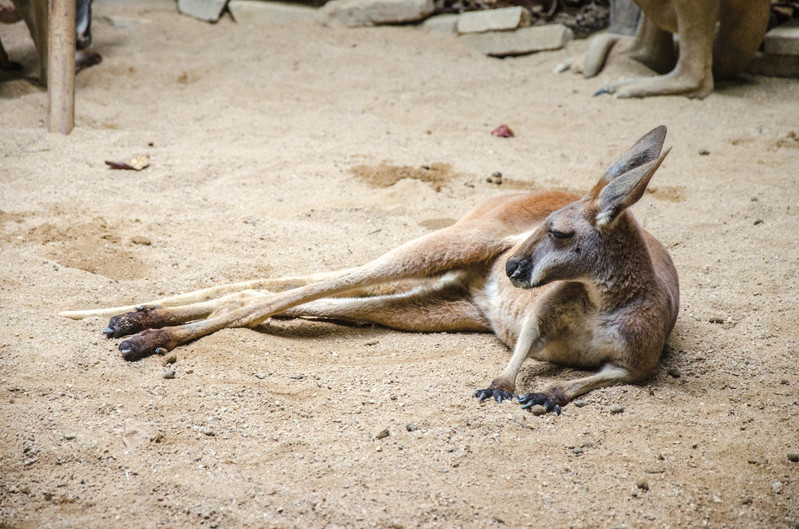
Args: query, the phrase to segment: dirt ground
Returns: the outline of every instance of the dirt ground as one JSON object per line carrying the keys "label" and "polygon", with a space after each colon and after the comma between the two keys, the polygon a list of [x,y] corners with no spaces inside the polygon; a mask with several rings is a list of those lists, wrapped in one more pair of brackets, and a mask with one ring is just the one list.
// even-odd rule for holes
{"label": "dirt ground", "polygon": [[[24,79],[0,83],[0,509],[0,527],[575,527],[795,527],[799,517],[799,464],[788,459],[799,451],[799,313],[799,82],[762,76],[720,88],[703,102],[674,97],[630,101],[590,95],[608,80],[642,70],[621,57],[596,80],[552,72],[557,63],[586,46],[574,41],[567,50],[503,60],[482,57],[450,37],[411,27],[345,29],[300,22],[278,27],[225,19],[213,26],[178,14],[170,1],[95,2],[94,44],[105,60],[77,77],[76,129],[68,136],[45,133],[46,94]],[[336,269],[360,264],[407,240],[447,225],[484,199],[520,189],[589,190],[601,173],[641,135],[660,123],[669,126],[670,154],[634,213],[670,249],[681,277],[682,311],[656,375],[646,383],[598,390],[565,407],[562,415],[532,416],[513,403],[477,402],[471,394],[491,382],[510,355],[492,334],[417,334],[309,321],[273,321],[256,330],[224,330],[175,350],[174,365],[157,356],[129,363],[101,333],[107,319],[68,320],[57,315],[61,310],[121,305],[234,281]],[[581,373],[529,360],[518,380],[522,393]],[[34,52],[23,25],[0,27],[7,50],[35,76]],[[126,159],[148,153],[152,165],[141,172],[110,170],[104,161]],[[517,137],[497,139],[489,132],[506,122]],[[496,170],[505,176],[502,186],[485,181]]]}

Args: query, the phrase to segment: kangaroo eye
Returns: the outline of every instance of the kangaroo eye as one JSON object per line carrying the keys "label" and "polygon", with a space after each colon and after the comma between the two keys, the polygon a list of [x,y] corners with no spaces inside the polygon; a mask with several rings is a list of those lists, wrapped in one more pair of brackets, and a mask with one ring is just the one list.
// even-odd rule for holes
{"label": "kangaroo eye", "polygon": [[550,236],[554,239],[562,240],[567,239],[573,236],[574,234],[573,232],[567,233],[568,232],[563,232],[556,230],[550,229],[548,232]]}

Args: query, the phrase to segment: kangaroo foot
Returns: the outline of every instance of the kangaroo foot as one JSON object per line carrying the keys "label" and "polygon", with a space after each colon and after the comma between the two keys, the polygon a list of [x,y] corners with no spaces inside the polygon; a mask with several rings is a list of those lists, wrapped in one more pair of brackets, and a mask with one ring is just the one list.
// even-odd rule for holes
{"label": "kangaroo foot", "polygon": [[147,329],[160,328],[169,324],[170,320],[167,316],[166,311],[151,307],[137,307],[136,311],[127,313],[112,317],[103,332],[108,338],[116,338],[134,334]]}
{"label": "kangaroo foot", "polygon": [[565,405],[565,402],[561,403],[558,399],[549,396],[543,393],[529,393],[522,397],[517,397],[517,401],[522,405],[522,409],[528,410],[534,406],[539,405],[543,406],[547,412],[553,412],[560,416],[561,412],[561,405]]}
{"label": "kangaroo foot", "polygon": [[480,403],[488,399],[493,397],[498,403],[502,403],[504,399],[505,400],[511,400],[513,397],[513,393],[503,389],[495,387],[489,387],[489,388],[478,390],[474,392],[473,396],[479,399]]}
{"label": "kangaroo foot", "polygon": [[171,333],[166,329],[147,329],[123,342],[119,345],[119,349],[124,359],[128,361],[133,361],[141,359],[154,354],[164,354],[173,348]]}

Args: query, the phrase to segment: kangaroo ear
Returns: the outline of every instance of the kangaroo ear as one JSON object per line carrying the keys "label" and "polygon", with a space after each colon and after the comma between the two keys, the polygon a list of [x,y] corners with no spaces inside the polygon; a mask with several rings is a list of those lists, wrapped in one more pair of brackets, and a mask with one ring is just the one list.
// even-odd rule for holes
{"label": "kangaroo ear", "polygon": [[608,168],[605,174],[600,181],[606,184],[612,181],[618,177],[642,165],[653,161],[659,156],[663,146],[667,132],[667,128],[663,125],[657,127],[645,135],[626,153]]}
{"label": "kangaroo ear", "polygon": [[651,178],[654,174],[670,151],[670,147],[661,155],[652,161],[638,166],[614,179],[603,188],[596,199],[596,206],[597,210],[596,221],[598,227],[610,225],[624,210],[637,202],[643,194]]}

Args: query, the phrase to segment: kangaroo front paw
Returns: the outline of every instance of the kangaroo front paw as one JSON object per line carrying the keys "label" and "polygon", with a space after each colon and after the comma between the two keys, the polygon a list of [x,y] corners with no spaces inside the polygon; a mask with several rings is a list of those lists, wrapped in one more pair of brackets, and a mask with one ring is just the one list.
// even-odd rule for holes
{"label": "kangaroo front paw", "polygon": [[140,307],[134,312],[130,312],[112,317],[103,332],[108,338],[116,338],[134,334],[146,329],[159,328],[167,324],[166,318],[162,317],[162,312],[157,309],[149,307]]}
{"label": "kangaroo front paw", "polygon": [[478,390],[474,392],[473,396],[479,399],[480,403],[492,397],[499,403],[503,402],[503,400],[510,400],[514,397],[512,393],[503,389],[490,387],[490,388]]}
{"label": "kangaroo front paw", "polygon": [[173,348],[170,345],[170,334],[168,330],[164,329],[147,329],[123,342],[119,345],[119,349],[124,359],[128,361],[133,361],[141,359],[154,354],[164,354]]}
{"label": "kangaroo front paw", "polygon": [[543,393],[529,393],[522,397],[518,397],[517,400],[521,405],[522,409],[529,410],[534,406],[539,405],[543,406],[546,412],[553,412],[559,416],[561,413],[561,404],[557,403],[549,396]]}

